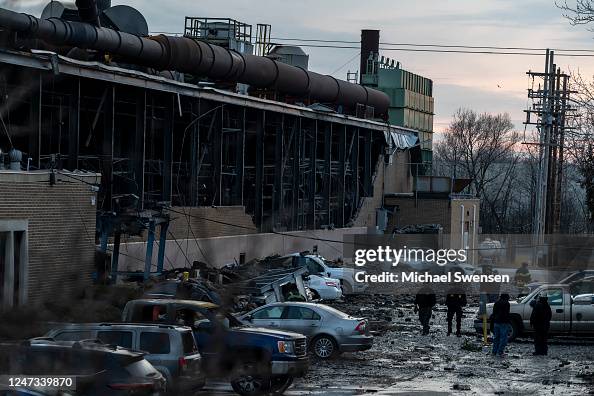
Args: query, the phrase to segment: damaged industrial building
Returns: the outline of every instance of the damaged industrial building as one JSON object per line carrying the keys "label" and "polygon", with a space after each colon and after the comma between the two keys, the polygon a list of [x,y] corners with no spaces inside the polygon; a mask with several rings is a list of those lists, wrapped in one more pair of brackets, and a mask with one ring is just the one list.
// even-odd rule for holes
{"label": "damaged industrial building", "polygon": [[[336,250],[341,244],[317,243],[308,236],[339,242],[348,233],[383,232],[397,223],[395,203],[386,208],[384,196],[394,201],[408,197],[425,184],[414,182],[419,177],[430,177],[433,108],[432,81],[401,69],[399,64],[379,56],[379,31],[362,31],[361,81],[344,81],[308,70],[308,56],[298,47],[275,46],[269,39],[270,25],[250,25],[230,19],[187,17],[183,36],[149,35],[148,24],[140,12],[126,5],[111,6],[109,1],[88,0],[72,5],[52,1],[39,18],[1,9],[0,91],[2,96],[0,146],[2,150],[0,178],[13,180],[3,186],[0,204],[4,275],[4,299],[9,307],[15,299],[7,297],[15,288],[5,275],[15,273],[18,261],[31,275],[45,265],[36,246],[43,239],[31,220],[24,252],[17,261],[8,241],[14,240],[10,224],[21,224],[30,217],[25,200],[5,199],[31,179],[50,192],[74,184],[86,192],[54,197],[48,216],[59,207],[66,213],[56,219],[85,234],[85,249],[69,244],[67,236],[51,249],[69,265],[68,252],[75,248],[79,255],[71,277],[92,282],[79,267],[95,268],[95,276],[115,276],[141,270],[146,277],[167,267],[188,267],[200,260],[215,267],[265,256],[315,248]],[[28,277],[26,290],[40,290],[41,279]],[[106,257],[102,275],[94,251],[95,245]],[[59,277],[47,277],[47,291],[63,282]],[[415,193],[415,208],[423,199]]]}

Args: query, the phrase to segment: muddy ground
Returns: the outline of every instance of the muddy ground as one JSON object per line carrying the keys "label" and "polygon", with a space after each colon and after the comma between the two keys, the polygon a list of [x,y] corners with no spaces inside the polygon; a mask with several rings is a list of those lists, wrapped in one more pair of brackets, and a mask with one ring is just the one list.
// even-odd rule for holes
{"label": "muddy ground", "polygon": [[[522,339],[509,345],[506,358],[491,357],[489,347],[483,347],[481,340],[474,332],[473,322],[477,309],[471,306],[465,310],[462,338],[446,335],[445,305],[436,306],[430,336],[421,336],[417,318],[410,303],[405,300],[394,301],[392,297],[380,297],[360,296],[361,301],[352,300],[331,305],[357,316],[374,316],[378,321],[376,327],[389,329],[376,336],[373,348],[365,352],[344,354],[332,361],[317,361],[312,359],[310,371],[305,378],[298,379],[286,395],[361,395],[426,394],[493,395],[581,395],[594,394],[594,340],[553,339],[548,357],[533,357],[532,339]],[[207,393],[226,393],[230,391],[223,384],[210,384]]]}

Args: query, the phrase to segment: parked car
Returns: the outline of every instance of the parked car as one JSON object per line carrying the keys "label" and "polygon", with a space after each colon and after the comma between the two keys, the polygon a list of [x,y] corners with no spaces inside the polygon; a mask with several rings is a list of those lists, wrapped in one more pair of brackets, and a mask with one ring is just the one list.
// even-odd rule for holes
{"label": "parked car", "polygon": [[59,341],[78,341],[88,339],[96,339],[106,344],[113,345],[140,351],[146,352],[145,358],[166,378],[169,390],[178,393],[188,394],[195,393],[205,385],[205,378],[201,369],[201,357],[191,328],[171,325],[111,323],[99,323],[97,324],[70,324],[55,328],[46,334],[46,337]]}
{"label": "parked car", "polygon": [[341,298],[343,294],[341,287],[340,280],[322,276],[318,275],[308,275],[305,285],[311,290],[313,295],[313,299],[332,300],[336,300]]}
{"label": "parked car", "polygon": [[[579,281],[585,278],[594,277],[594,269],[592,270],[582,270],[571,273],[557,282],[554,283],[558,284],[569,284],[574,282]],[[533,282],[524,286],[520,294],[521,296],[525,296],[529,294],[536,289],[546,283],[543,282]]]}
{"label": "parked car", "polygon": [[273,330],[248,326],[214,304],[200,301],[164,299],[142,299],[127,302],[122,315],[122,321],[140,323],[161,322],[167,324],[181,323],[192,327],[202,359],[204,369],[207,374],[219,377],[224,376],[230,378],[233,389],[241,395],[252,395],[266,393],[282,394],[292,383],[294,378],[302,376],[308,371],[306,337],[302,335],[278,330]]}
{"label": "parked car", "polygon": [[144,358],[142,353],[114,346],[109,346],[93,341],[83,341],[79,342],[65,341],[60,342],[42,338],[27,341],[21,344],[0,344],[0,372],[5,375],[11,375],[76,376],[76,394],[83,396],[108,395],[122,396],[127,395],[140,396],[144,395],[151,396],[163,395],[166,389],[166,379]]}
{"label": "parked car", "polygon": [[366,289],[368,285],[354,280],[355,272],[354,268],[342,267],[337,266],[331,262],[318,255],[299,253],[294,253],[282,257],[273,259],[272,262],[280,266],[290,266],[296,268],[306,266],[310,275],[318,275],[338,279],[340,282],[342,290],[344,294],[361,293]]}
{"label": "parked car", "polygon": [[[533,332],[530,323],[530,318],[533,307],[539,295],[546,294],[552,311],[552,318],[550,326],[550,335],[594,335],[594,293],[572,295],[570,285],[562,284],[554,285],[544,285],[534,290],[528,295],[515,301],[510,301],[510,314],[512,319],[510,335],[511,340],[522,334],[529,334]],[[482,334],[482,320],[477,317],[474,323],[475,329]],[[494,304],[487,304],[487,316],[491,317]]]}
{"label": "parked car", "polygon": [[310,350],[319,358],[326,359],[333,357],[342,352],[352,352],[368,350],[373,346],[373,337],[369,332],[369,328],[367,320],[363,318],[354,318],[338,310],[323,304],[294,302],[287,302],[283,303],[274,303],[255,309],[239,318],[258,327],[265,327],[290,331],[306,335],[309,339]]}

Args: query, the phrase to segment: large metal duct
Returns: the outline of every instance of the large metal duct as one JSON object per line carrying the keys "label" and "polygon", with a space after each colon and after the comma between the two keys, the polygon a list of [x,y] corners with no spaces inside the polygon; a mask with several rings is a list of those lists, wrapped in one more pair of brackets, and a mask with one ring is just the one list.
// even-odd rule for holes
{"label": "large metal duct", "polygon": [[376,116],[385,118],[390,103],[388,95],[380,91],[347,82],[279,62],[269,58],[240,53],[207,43],[183,37],[176,37],[161,35],[153,37],[142,37],[86,23],[67,21],[56,18],[41,20],[29,15],[17,13],[0,8],[0,26],[13,31],[22,32],[39,39],[58,45],[64,45],[106,52],[123,58],[126,62],[144,65],[160,70],[171,70],[203,76],[218,80],[242,83],[259,88],[275,89],[282,94],[298,97],[306,97],[324,103],[334,103],[350,110],[358,104],[374,107]]}

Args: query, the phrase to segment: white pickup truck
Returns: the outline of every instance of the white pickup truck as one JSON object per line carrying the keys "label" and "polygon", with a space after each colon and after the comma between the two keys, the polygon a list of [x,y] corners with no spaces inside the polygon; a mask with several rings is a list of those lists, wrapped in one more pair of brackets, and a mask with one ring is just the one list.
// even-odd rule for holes
{"label": "white pickup truck", "polygon": [[[547,294],[552,313],[550,328],[550,335],[594,335],[594,293],[572,295],[570,285],[564,284],[553,284],[551,285],[543,285],[536,289],[526,296],[514,301],[510,301],[510,314],[512,321],[511,325],[512,329],[509,338],[513,339],[522,334],[529,334],[533,332],[530,322],[530,318],[535,302],[541,294]],[[482,332],[482,319],[477,316],[474,323],[475,328],[478,332]],[[491,317],[494,303],[487,304],[487,317]]]}
{"label": "white pickup truck", "polygon": [[329,261],[318,255],[297,253],[293,253],[276,259],[281,261],[285,265],[289,265],[296,268],[305,266],[310,274],[333,278],[340,280],[343,293],[346,294],[361,293],[366,289],[367,285],[359,282],[355,282],[354,275],[355,273],[354,268],[335,266]]}

